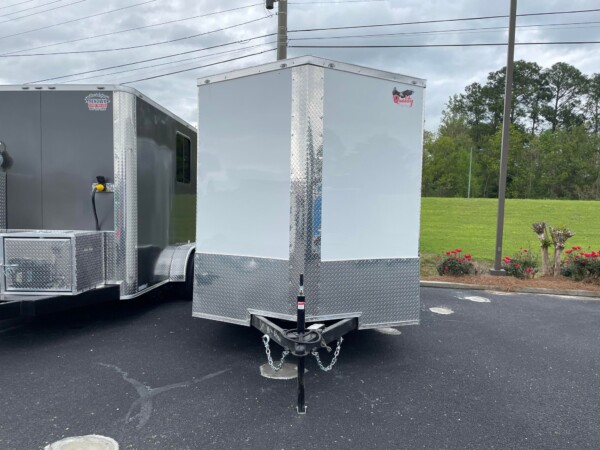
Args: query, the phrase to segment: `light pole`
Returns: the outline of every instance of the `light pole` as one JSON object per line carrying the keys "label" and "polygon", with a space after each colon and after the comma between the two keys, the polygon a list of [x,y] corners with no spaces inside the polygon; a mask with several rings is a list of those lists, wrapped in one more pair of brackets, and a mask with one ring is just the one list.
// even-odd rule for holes
{"label": "light pole", "polygon": [[471,146],[470,153],[469,171],[468,182],[468,198],[470,198],[471,182],[472,163],[473,152],[473,148]]}

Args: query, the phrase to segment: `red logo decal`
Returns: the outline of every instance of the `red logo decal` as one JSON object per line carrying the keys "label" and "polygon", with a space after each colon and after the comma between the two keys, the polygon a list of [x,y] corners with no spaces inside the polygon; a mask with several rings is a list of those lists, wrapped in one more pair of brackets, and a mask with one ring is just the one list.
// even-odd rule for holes
{"label": "red logo decal", "polygon": [[393,99],[394,103],[403,106],[412,107],[414,102],[414,101],[411,97],[414,91],[410,90],[405,90],[401,92],[394,88],[392,93],[393,95]]}

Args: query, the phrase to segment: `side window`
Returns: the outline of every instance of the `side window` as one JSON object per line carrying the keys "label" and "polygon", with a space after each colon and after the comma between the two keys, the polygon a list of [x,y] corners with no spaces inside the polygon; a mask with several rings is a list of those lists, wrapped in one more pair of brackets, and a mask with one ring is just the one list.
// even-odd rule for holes
{"label": "side window", "polygon": [[191,181],[191,140],[182,134],[177,133],[176,138],[176,176],[177,182],[189,184]]}

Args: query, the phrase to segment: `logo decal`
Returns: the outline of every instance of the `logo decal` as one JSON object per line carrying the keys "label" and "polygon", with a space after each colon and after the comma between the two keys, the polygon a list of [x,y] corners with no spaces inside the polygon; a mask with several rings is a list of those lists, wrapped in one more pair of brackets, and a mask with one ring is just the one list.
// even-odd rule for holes
{"label": "logo decal", "polygon": [[393,95],[393,102],[399,105],[402,106],[412,107],[414,100],[410,96],[415,92],[411,90],[405,90],[401,92],[394,88],[392,93]]}
{"label": "logo decal", "polygon": [[85,101],[90,111],[106,111],[110,102],[110,98],[108,95],[101,93],[93,93],[85,96]]}

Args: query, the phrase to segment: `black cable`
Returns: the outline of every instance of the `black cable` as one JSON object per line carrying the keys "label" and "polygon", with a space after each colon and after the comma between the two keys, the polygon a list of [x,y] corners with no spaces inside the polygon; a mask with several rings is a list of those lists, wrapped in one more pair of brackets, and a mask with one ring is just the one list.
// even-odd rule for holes
{"label": "black cable", "polygon": [[[440,47],[469,47],[492,46],[504,46],[509,45],[505,42],[503,43],[484,43],[462,44],[433,44],[383,45],[314,45],[289,45],[288,48],[335,48],[339,49],[350,48],[417,48]],[[553,42],[527,42],[515,43],[515,45],[567,45],[590,44],[600,44],[600,41],[557,41]]]}
{"label": "black cable", "polygon": [[55,7],[47,10],[40,11],[26,15],[10,19],[9,20],[0,22],[0,24],[6,23],[14,21],[33,16],[39,14],[41,14],[74,5],[80,3],[88,1],[89,0],[77,0],[77,1],[64,5]]}
{"label": "black cable", "polygon": [[273,47],[272,49],[266,50],[259,52],[230,59],[209,64],[192,68],[172,72],[161,75],[154,76],[135,80],[119,83],[122,84],[129,84],[137,82],[142,81],[159,78],[171,75],[199,69],[212,66],[229,62],[261,54],[277,50]]}
{"label": "black cable", "polygon": [[344,0],[342,1],[319,1],[297,2],[288,2],[288,4],[300,5],[305,4],[330,4],[353,3],[360,3],[383,2],[387,2],[390,0]]}
{"label": "black cable", "polygon": [[82,75],[100,71],[129,66],[132,65],[159,60],[183,55],[212,49],[230,45],[242,43],[261,38],[270,37],[276,35],[276,33],[271,33],[269,34],[247,38],[247,39],[220,44],[195,50],[191,50],[168,55],[160,57],[151,58],[143,60],[139,60],[134,62],[121,64],[87,71],[74,73],[67,75],[34,81],[26,83],[27,84],[39,83],[54,80],[62,79],[74,76]]}
{"label": "black cable", "polygon": [[252,23],[267,19],[267,17],[262,17],[245,22],[236,24],[226,27],[192,35],[160,42],[127,47],[107,49],[103,49],[80,51],[64,52],[48,53],[30,54],[8,55],[0,55],[0,58],[14,57],[31,56],[65,55],[68,54],[80,54],[95,53],[110,52],[135,49],[144,48],[190,39],[210,34],[227,30]]}
{"label": "black cable", "polygon": [[97,213],[95,199],[96,191],[95,187],[92,191],[92,203],[94,218],[95,219],[96,231],[100,231],[100,226]]}
{"label": "black cable", "polygon": [[98,75],[87,77],[73,79],[65,82],[66,83],[70,83],[77,82],[85,80],[94,79],[100,77],[110,76],[139,70],[150,69],[157,67],[171,64],[175,64],[187,61],[197,60],[225,54],[238,52],[271,44],[276,44],[276,41],[270,41],[265,43],[249,46],[243,47],[235,49],[212,53],[210,54],[197,57],[188,58],[180,60],[140,67],[141,68],[129,69]]}
{"label": "black cable", "polygon": [[21,2],[10,5],[0,7],[0,11],[2,9],[6,9],[11,7],[18,6],[23,4],[30,3],[36,0],[28,0]]}
{"label": "black cable", "polygon": [[107,11],[100,13],[98,13],[80,18],[74,19],[67,21],[54,24],[31,30],[21,32],[3,36],[0,36],[0,39],[3,39],[30,33],[36,31],[43,30],[66,24],[71,23],[90,18],[99,16],[134,7],[149,3],[156,1],[157,0],[149,0],[143,2]]}
{"label": "black cable", "polygon": [[[91,36],[65,41],[45,45],[41,46],[13,51],[6,53],[8,55],[19,52],[29,51],[59,45],[87,40],[100,37],[104,37],[132,31],[150,28],[163,25],[201,18],[209,16],[262,5],[262,3],[256,3],[251,5],[223,10],[205,14],[178,19],[160,23],[136,27],[123,30]],[[102,13],[84,17],[40,28],[4,36],[0,37],[2,39],[38,31],[57,26],[94,17],[98,15],[106,14],[135,6],[136,6],[151,2],[150,1],[117,9]]]}
{"label": "black cable", "polygon": [[26,11],[39,8],[45,6],[63,1],[65,0],[53,0],[53,1],[43,4],[27,8],[9,13],[1,15],[0,14],[0,19],[1,17],[5,17],[16,14]]}
{"label": "black cable", "polygon": [[[288,42],[304,40],[318,40],[331,39],[354,38],[388,37],[393,36],[402,36],[425,35],[452,33],[466,32],[493,31],[504,30],[508,29],[508,26],[498,26],[496,27],[488,27],[470,28],[452,29],[440,30],[387,33],[368,34],[348,35],[326,36],[310,37],[306,37],[289,39]],[[600,21],[588,21],[584,22],[557,23],[547,24],[516,25],[516,28],[552,27],[556,27],[561,26],[557,29],[566,29],[562,26],[576,25],[600,24]],[[590,28],[588,27],[574,27],[577,28]]]}
{"label": "black cable", "polygon": [[[463,21],[484,20],[510,17],[507,15],[495,15],[493,16],[485,16],[461,18],[449,19],[442,19],[422,21],[403,22],[399,23],[377,24],[367,25],[345,26],[338,27],[316,28],[308,29],[288,30],[288,33],[299,32],[326,31],[344,29],[349,29],[366,28],[392,26],[427,24]],[[535,13],[517,14],[517,17],[536,16],[549,15],[568,14],[583,13],[596,12],[600,11],[600,8],[596,9],[578,10]]]}

